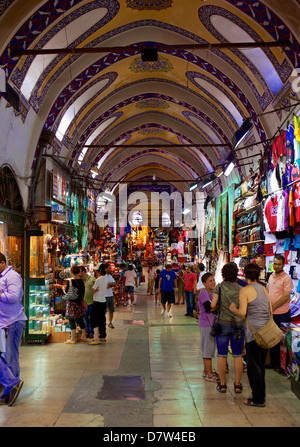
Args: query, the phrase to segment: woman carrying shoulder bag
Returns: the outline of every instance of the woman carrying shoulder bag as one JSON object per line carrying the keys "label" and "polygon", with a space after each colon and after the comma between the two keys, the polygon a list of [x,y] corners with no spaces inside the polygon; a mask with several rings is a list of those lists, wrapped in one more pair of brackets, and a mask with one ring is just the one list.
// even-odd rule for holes
{"label": "woman carrying shoulder bag", "polygon": [[[261,270],[257,264],[251,263],[244,267],[244,274],[248,285],[240,290],[239,299],[239,308],[234,302],[230,306],[230,310],[236,315],[245,319],[247,315],[247,320],[256,330],[260,329],[266,325],[270,318],[270,298],[267,290],[259,281]],[[265,406],[265,365],[268,350],[258,346],[254,339],[252,331],[247,326],[246,335],[247,374],[252,392],[252,397],[244,401],[245,405],[263,407]]]}
{"label": "woman carrying shoulder bag", "polygon": [[67,301],[66,306],[66,316],[69,320],[71,331],[71,337],[64,343],[68,344],[72,344],[76,343],[76,322],[82,331],[81,341],[87,341],[86,333],[86,329],[84,321],[85,309],[83,305],[85,290],[85,286],[83,280],[79,278],[78,274],[81,272],[78,266],[73,266],[71,269],[72,279],[68,283],[66,290],[66,297]]}
{"label": "woman carrying shoulder bag", "polygon": [[241,379],[243,371],[243,366],[244,332],[244,322],[241,317],[233,315],[229,308],[233,301],[238,305],[239,299],[239,294],[242,287],[237,283],[238,269],[237,265],[233,262],[229,262],[223,266],[222,271],[223,282],[215,287],[211,304],[212,310],[218,309],[218,322],[221,328],[220,332],[216,336],[216,341],[218,357],[218,372],[220,377],[220,381],[217,386],[217,390],[222,393],[227,392],[226,377],[227,361],[229,341],[231,346],[232,353],[234,360],[235,379],[234,386],[235,393],[242,393],[242,388]]}

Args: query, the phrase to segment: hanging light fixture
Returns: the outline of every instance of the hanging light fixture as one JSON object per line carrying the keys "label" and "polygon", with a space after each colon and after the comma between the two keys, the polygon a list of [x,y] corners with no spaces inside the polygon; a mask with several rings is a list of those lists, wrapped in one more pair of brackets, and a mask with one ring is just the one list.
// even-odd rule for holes
{"label": "hanging light fixture", "polygon": [[215,180],[216,180],[217,177],[216,176],[213,172],[210,176],[210,177],[203,181],[203,183],[202,188],[206,188],[208,186]]}
{"label": "hanging light fixture", "polygon": [[191,183],[189,187],[189,191],[191,192],[192,191],[198,187],[198,181],[194,181],[196,182]]}
{"label": "hanging light fixture", "polygon": [[225,176],[228,177],[236,165],[236,160],[235,155],[234,153],[230,153],[225,164],[223,166],[223,171]]}
{"label": "hanging light fixture", "polygon": [[232,140],[232,146],[234,150],[241,142],[242,142],[249,132],[253,125],[253,124],[249,118],[248,118],[244,120],[241,126],[235,133]]}

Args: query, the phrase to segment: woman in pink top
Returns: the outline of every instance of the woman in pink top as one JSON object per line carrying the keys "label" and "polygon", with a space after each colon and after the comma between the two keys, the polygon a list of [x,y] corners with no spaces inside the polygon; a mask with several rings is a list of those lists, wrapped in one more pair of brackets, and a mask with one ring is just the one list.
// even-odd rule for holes
{"label": "woman in pink top", "polygon": [[197,281],[197,277],[195,273],[193,273],[190,266],[188,266],[186,270],[186,272],[183,276],[184,284],[184,291],[186,300],[186,304],[187,312],[184,316],[193,316],[194,302],[194,292],[196,291]]}

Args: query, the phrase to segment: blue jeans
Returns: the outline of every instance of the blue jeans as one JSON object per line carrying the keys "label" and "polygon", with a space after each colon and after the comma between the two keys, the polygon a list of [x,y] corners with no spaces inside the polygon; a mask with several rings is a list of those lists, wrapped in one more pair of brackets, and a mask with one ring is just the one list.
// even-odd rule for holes
{"label": "blue jeans", "polygon": [[193,315],[194,305],[194,295],[193,291],[187,291],[185,290],[186,306],[187,312],[189,315]]}
{"label": "blue jeans", "polygon": [[221,324],[222,330],[216,337],[216,342],[218,354],[219,357],[227,357],[228,353],[229,340],[230,342],[233,357],[239,357],[243,355],[244,341],[245,335],[244,326],[237,326],[237,327],[226,325]]}
{"label": "blue jeans", "polygon": [[6,332],[7,336],[6,341],[6,352],[4,353],[1,352],[0,359],[0,381],[4,388],[4,394],[8,395],[10,392],[20,381],[19,374],[20,376],[19,355],[19,348],[22,336],[25,326],[25,321],[18,321],[8,327]]}
{"label": "blue jeans", "polygon": [[93,304],[89,305],[88,306],[85,310],[84,320],[86,329],[86,332],[87,336],[91,334],[92,335],[93,335],[93,331],[91,323],[91,316]]}
{"label": "blue jeans", "polygon": [[[279,343],[270,349],[270,363],[273,368],[281,367],[280,366],[280,343]],[[290,311],[286,312],[288,313],[282,314],[273,314],[273,318],[275,323],[280,327],[281,323],[289,323],[291,320]]]}

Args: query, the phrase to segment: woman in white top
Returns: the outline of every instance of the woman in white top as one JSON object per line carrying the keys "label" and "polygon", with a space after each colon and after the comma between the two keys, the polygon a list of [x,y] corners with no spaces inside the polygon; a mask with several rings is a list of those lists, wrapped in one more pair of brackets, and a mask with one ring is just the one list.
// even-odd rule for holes
{"label": "woman in white top", "polygon": [[93,295],[93,305],[91,317],[91,323],[94,333],[94,339],[88,344],[92,345],[96,345],[101,344],[101,341],[106,342],[106,297],[108,286],[108,278],[106,274],[106,269],[104,264],[101,264],[99,270],[99,275],[96,280],[92,289]]}

